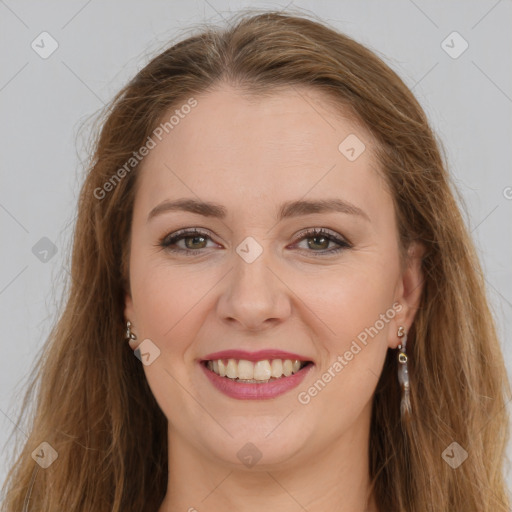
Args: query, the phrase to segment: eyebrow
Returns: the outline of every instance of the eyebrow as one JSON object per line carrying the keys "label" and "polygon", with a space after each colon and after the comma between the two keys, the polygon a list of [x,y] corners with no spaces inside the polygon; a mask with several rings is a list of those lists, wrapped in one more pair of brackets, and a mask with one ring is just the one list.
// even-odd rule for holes
{"label": "eyebrow", "polygon": [[[289,201],[282,204],[278,212],[277,219],[279,221],[288,218],[317,213],[334,212],[360,216],[366,220],[371,222],[370,218],[363,210],[348,202],[337,198],[329,198],[320,200],[303,200]],[[191,198],[184,198],[171,201],[164,201],[151,210],[146,221],[148,222],[158,215],[171,211],[184,211],[208,217],[224,219],[227,215],[227,211],[224,206],[213,202],[201,201]]]}

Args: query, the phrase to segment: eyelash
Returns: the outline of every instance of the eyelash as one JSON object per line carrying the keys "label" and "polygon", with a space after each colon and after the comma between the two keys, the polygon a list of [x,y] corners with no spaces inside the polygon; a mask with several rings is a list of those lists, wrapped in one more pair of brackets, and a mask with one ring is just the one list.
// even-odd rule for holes
{"label": "eyelash", "polygon": [[[194,256],[199,254],[203,249],[191,249],[171,248],[170,246],[181,240],[199,236],[211,239],[208,233],[197,229],[183,229],[165,237],[160,240],[157,246],[167,251],[184,254],[187,256]],[[314,254],[316,256],[331,255],[352,247],[350,243],[343,239],[322,228],[318,229],[314,228],[315,229],[302,231],[295,241],[298,242],[310,238],[321,236],[325,237],[329,241],[337,243],[341,247],[322,251],[305,251]]]}

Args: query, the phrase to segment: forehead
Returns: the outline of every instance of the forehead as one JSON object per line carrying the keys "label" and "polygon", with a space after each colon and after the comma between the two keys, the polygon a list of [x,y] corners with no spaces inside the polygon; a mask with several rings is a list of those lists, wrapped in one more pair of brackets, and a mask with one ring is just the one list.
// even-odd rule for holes
{"label": "forehead", "polygon": [[[210,199],[230,204],[239,211],[264,200],[293,200],[308,196],[314,198],[337,195],[358,200],[361,207],[382,201],[378,196],[384,194],[384,184],[377,171],[377,164],[373,155],[374,142],[369,132],[334,107],[330,98],[313,89],[292,87],[281,89],[264,96],[249,96],[229,86],[222,86],[210,92],[195,96],[196,106],[179,116],[179,120],[162,138],[144,159],[138,185],[138,202],[144,203],[146,209],[166,199],[197,196],[202,199]],[[162,119],[167,120],[181,105],[177,105]]]}

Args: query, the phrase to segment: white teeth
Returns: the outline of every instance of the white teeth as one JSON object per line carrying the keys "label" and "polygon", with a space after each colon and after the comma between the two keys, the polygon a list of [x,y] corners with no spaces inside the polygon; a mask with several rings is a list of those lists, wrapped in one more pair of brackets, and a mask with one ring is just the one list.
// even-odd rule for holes
{"label": "white teeth", "polygon": [[299,360],[282,359],[264,360],[254,362],[246,360],[234,360],[236,359],[222,360],[207,361],[207,367],[214,372],[222,377],[226,377],[248,382],[268,382],[269,380],[289,376],[299,371],[305,363]]}
{"label": "white teeth", "polygon": [[238,377],[241,379],[249,380],[258,377],[254,377],[254,366],[252,362],[245,360],[240,360],[238,363]]}
{"label": "white teeth", "polygon": [[288,376],[292,374],[293,366],[293,364],[291,360],[285,360],[283,363],[283,374],[286,376]]}
{"label": "white teeth", "polygon": [[272,360],[271,367],[272,377],[277,378],[281,377],[283,373],[283,365],[282,360],[278,359],[274,359],[276,360]]}
{"label": "white teeth", "polygon": [[238,377],[238,366],[235,360],[233,359],[229,359],[226,368],[226,376],[233,379]]}
{"label": "white teeth", "polygon": [[266,380],[270,379],[271,375],[271,368],[270,364],[268,360],[258,361],[254,366],[254,379],[259,381]]}

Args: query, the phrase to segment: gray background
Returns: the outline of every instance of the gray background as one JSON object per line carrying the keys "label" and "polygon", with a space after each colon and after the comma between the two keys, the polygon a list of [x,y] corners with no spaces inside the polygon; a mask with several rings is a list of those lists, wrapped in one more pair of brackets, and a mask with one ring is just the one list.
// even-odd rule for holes
{"label": "gray background", "polygon": [[[512,5],[510,0],[453,1],[399,0],[394,1],[230,2],[224,0],[103,2],[99,0],[79,0],[56,2],[0,0],[0,67],[1,151],[0,224],[2,233],[0,276],[1,348],[0,371],[0,440],[3,457],[0,463],[0,483],[6,478],[5,454],[12,448],[5,444],[16,417],[26,376],[56,317],[69,263],[67,258],[86,151],[84,144],[90,132],[90,118],[154,55],[172,40],[187,35],[187,28],[205,22],[220,22],[243,7],[282,9],[287,5],[311,12],[376,51],[401,76],[419,99],[444,145],[449,166],[462,195],[464,213],[478,249],[486,275],[489,298],[493,306],[509,372],[512,368],[511,332],[512,284],[512,231],[509,226],[512,210],[512,181],[510,147],[512,140],[512,59]],[[470,45],[458,58],[452,58],[441,45],[454,30]],[[57,50],[45,60],[30,46],[34,40],[43,52],[40,34],[45,30],[58,42]],[[452,54],[461,50],[463,42],[455,36],[448,39]],[[20,437],[25,437],[24,425],[17,426]],[[43,252],[54,244],[57,254]],[[51,48],[49,39],[45,39],[45,51]]]}

